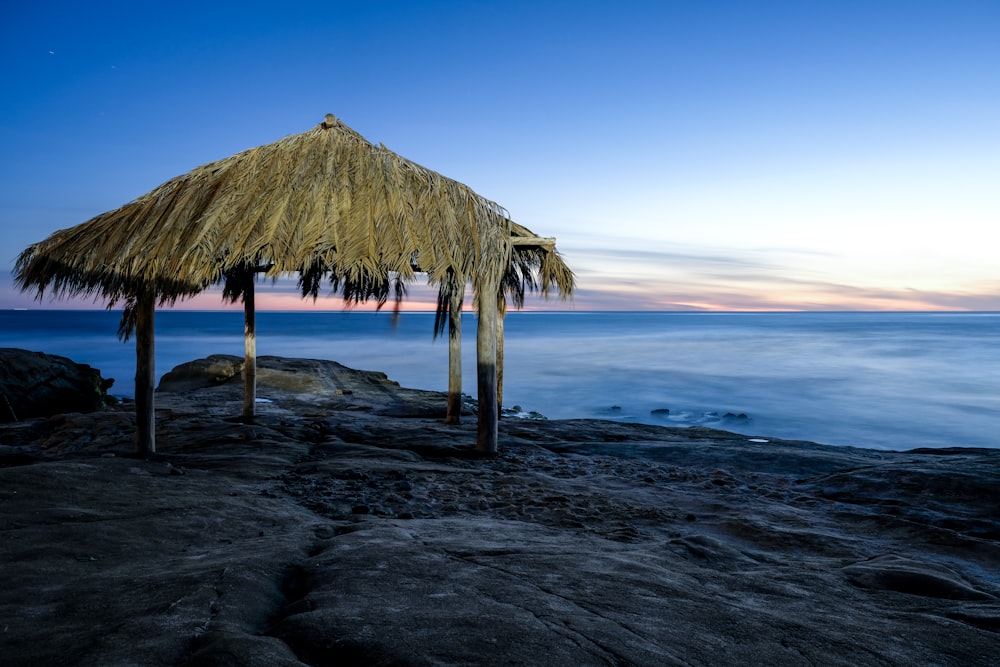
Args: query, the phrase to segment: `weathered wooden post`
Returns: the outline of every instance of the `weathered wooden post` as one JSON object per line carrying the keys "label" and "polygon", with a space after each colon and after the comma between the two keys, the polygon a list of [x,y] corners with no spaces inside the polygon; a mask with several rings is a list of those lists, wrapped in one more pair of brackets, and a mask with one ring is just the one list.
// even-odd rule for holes
{"label": "weathered wooden post", "polygon": [[498,308],[496,295],[499,289],[498,280],[494,276],[487,277],[480,277],[478,289],[477,356],[478,406],[477,449],[484,453],[495,454],[498,448],[497,360]]}
{"label": "weathered wooden post", "polygon": [[136,454],[147,455],[155,452],[155,407],[154,400],[155,378],[155,355],[154,332],[155,294],[149,291],[143,291],[136,299],[136,372],[135,379],[136,433],[135,438]]}
{"label": "weathered wooden post", "polygon": [[450,295],[449,316],[449,375],[446,423],[455,424],[461,423],[461,415],[463,407],[462,398],[462,343],[461,339],[462,317],[462,310],[465,286],[464,282],[460,285],[454,285]]}
{"label": "weathered wooden post", "polygon": [[257,374],[256,359],[255,308],[254,268],[247,268],[242,277],[243,283],[242,295],[244,310],[245,356],[243,373],[244,377],[244,391],[242,415],[244,419],[251,419],[255,416],[256,396],[256,378]]}
{"label": "weathered wooden post", "polygon": [[505,331],[504,326],[506,310],[506,303],[502,292],[498,297],[497,340],[497,408],[498,420],[502,414],[503,400],[504,370],[504,353],[505,345],[504,341]]}

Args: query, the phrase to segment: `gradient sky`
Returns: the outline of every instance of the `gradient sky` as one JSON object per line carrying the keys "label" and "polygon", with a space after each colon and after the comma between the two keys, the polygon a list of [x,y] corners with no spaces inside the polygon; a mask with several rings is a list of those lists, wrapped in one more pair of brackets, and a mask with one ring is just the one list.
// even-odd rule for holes
{"label": "gradient sky", "polygon": [[[94,302],[36,301],[13,290],[10,271],[18,253],[29,244],[118,206],[201,164],[311,128],[330,112],[371,140],[463,183],[506,207],[514,219],[542,235],[552,236],[580,282],[573,309],[791,309],[1000,309],[1000,4],[997,0],[756,2],[696,1],[530,2],[186,2],[97,2],[5,3],[0,12],[2,79],[0,185],[0,307],[95,307]],[[260,290],[262,307],[309,308],[281,284]],[[219,308],[217,293],[181,306]],[[318,306],[339,309],[339,299]]]}

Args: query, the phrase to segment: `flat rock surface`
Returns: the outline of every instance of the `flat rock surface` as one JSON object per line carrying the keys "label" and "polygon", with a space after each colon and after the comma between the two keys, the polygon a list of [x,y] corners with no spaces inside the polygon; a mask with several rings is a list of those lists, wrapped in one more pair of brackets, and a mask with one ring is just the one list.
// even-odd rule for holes
{"label": "flat rock surface", "polygon": [[257,418],[243,422],[238,359],[213,356],[164,379],[157,396],[157,455],[143,459],[131,456],[134,419],[128,407],[0,425],[0,661],[5,665],[832,665],[1000,665],[1000,450],[967,449],[888,452],[757,438],[700,428],[676,429],[594,420],[557,421],[501,420],[499,456],[476,457],[474,417],[446,426],[443,394],[404,389],[378,372],[355,371],[330,361],[260,358]]}

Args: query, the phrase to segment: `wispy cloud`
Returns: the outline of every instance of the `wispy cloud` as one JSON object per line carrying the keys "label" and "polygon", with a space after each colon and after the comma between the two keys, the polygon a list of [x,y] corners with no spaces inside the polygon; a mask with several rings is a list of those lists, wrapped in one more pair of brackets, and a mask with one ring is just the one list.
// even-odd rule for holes
{"label": "wispy cloud", "polygon": [[[975,282],[953,291],[845,280],[843,272],[829,273],[816,266],[832,258],[828,253],[770,248],[734,251],[681,246],[664,250],[570,246],[563,251],[567,261],[577,274],[578,288],[571,302],[528,296],[526,310],[983,310],[1000,310],[1000,280]],[[301,298],[294,278],[259,282],[256,303],[261,310],[341,310],[347,307],[341,297],[324,293],[315,301]],[[101,308],[104,304],[88,299],[38,302],[31,294],[16,293],[8,276],[0,276],[0,307],[61,308]],[[403,307],[407,310],[433,310],[437,291],[422,283],[410,284]],[[212,289],[194,298],[180,302],[177,308],[202,310],[239,309],[240,304],[224,304],[219,289]],[[361,310],[375,309],[374,303],[355,307]],[[471,309],[471,294],[466,306]]]}
{"label": "wispy cloud", "polygon": [[905,285],[874,284],[860,277],[856,282],[845,280],[842,272],[834,279],[818,265],[835,258],[828,253],[782,249],[761,249],[726,252],[717,249],[683,248],[676,250],[601,248],[583,247],[567,253],[570,263],[577,271],[579,288],[574,304],[579,309],[821,310],[887,309],[894,310],[1000,310],[1000,280],[969,285],[965,289],[953,291],[918,289]]}

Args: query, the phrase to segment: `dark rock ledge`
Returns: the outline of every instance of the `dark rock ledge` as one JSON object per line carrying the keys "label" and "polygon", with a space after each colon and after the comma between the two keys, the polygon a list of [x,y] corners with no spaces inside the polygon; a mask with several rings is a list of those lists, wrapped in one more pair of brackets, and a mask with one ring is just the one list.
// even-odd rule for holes
{"label": "dark rock ledge", "polygon": [[403,389],[383,375],[316,360],[261,358],[259,417],[240,424],[240,373],[219,373],[218,357],[196,362],[215,376],[188,368],[163,381],[158,396],[157,455],[145,460],[131,457],[133,416],[122,406],[0,426],[0,619],[0,656],[4,665],[704,665],[995,665],[1000,644],[1000,450],[968,449],[886,452],[748,437],[704,428],[675,429],[593,420],[501,420],[501,455],[486,459],[470,456],[476,425],[445,426],[442,394]]}
{"label": "dark rock ledge", "polygon": [[104,379],[98,370],[86,365],[77,363],[65,357],[14,348],[0,348],[0,423],[71,412],[91,412],[113,404],[117,401],[106,392],[113,385],[114,379]]}

